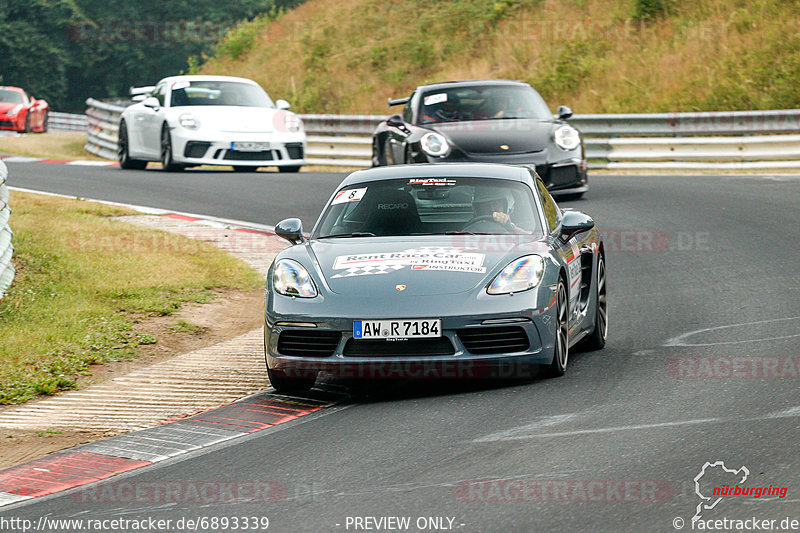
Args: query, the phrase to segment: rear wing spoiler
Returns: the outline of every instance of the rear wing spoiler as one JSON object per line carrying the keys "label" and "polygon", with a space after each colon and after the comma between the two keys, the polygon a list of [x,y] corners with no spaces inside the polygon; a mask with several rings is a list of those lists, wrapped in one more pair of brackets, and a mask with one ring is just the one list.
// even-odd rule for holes
{"label": "rear wing spoiler", "polygon": [[129,87],[129,95],[131,96],[144,95],[148,95],[154,91],[155,86],[146,86],[142,87]]}
{"label": "rear wing spoiler", "polygon": [[388,107],[391,107],[399,105],[404,105],[409,102],[410,98],[411,97],[406,97],[397,99],[388,98]]}

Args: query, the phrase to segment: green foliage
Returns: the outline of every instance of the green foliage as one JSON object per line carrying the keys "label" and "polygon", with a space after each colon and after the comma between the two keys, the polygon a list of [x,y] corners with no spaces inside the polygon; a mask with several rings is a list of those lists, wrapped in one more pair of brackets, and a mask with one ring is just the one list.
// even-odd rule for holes
{"label": "green foliage", "polygon": [[659,18],[670,13],[671,4],[671,0],[635,0],[633,18],[639,20],[651,20]]}

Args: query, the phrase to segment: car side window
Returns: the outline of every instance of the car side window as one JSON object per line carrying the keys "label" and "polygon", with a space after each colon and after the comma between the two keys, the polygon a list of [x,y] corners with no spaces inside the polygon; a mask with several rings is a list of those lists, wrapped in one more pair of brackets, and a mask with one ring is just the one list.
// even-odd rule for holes
{"label": "car side window", "polygon": [[544,212],[550,232],[554,231],[558,224],[560,217],[560,212],[558,207],[541,180],[537,179],[536,182],[539,194],[542,201]]}
{"label": "car side window", "polygon": [[153,94],[153,96],[159,101],[160,107],[165,105],[166,84],[161,84],[157,86]]}
{"label": "car side window", "polygon": [[403,121],[409,125],[412,121],[412,117],[413,113],[411,104],[413,99],[413,95],[406,104],[404,108],[402,113]]}

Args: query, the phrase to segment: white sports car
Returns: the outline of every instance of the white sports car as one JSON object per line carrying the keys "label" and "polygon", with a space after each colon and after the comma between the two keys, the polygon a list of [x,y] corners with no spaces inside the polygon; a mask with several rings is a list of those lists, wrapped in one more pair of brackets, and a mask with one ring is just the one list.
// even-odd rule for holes
{"label": "white sports car", "polygon": [[256,82],[244,78],[221,76],[189,75],[164,78],[156,86],[132,89],[136,103],[126,108],[121,117],[118,138],[118,158],[122,169],[144,169],[148,161],[161,161],[164,171],[175,171],[198,165],[230,165],[237,171],[253,171],[260,166],[276,166],[283,172],[297,172],[305,162],[306,137],[302,122],[298,116],[288,111],[289,103],[284,100],[272,101],[268,95]]}

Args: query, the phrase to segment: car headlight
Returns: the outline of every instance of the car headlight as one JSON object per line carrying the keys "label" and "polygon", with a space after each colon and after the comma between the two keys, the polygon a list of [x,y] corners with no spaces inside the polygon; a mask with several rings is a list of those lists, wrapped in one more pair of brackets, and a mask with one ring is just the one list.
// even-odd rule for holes
{"label": "car headlight", "polygon": [[297,262],[289,259],[279,260],[274,269],[272,281],[275,291],[286,296],[294,296],[304,298],[312,298],[317,296],[317,290],[310,276],[305,268]]}
{"label": "car headlight", "polygon": [[299,132],[303,131],[303,123],[301,119],[296,114],[292,113],[284,113],[284,126],[286,131],[291,132]]}
{"label": "car headlight", "polygon": [[580,145],[580,136],[578,131],[574,128],[568,125],[563,125],[555,130],[554,139],[557,146],[566,151],[569,151],[574,149]]}
{"label": "car headlight", "polygon": [[179,124],[183,127],[188,129],[195,130],[199,128],[200,124],[198,119],[193,115],[189,113],[184,113],[179,116]]}
{"label": "car headlight", "polygon": [[431,132],[432,133],[426,133],[421,139],[421,144],[423,151],[429,155],[436,157],[440,157],[446,155],[449,151],[450,148],[446,139],[443,135]]}
{"label": "car headlight", "polygon": [[515,260],[508,264],[494,279],[491,284],[487,289],[487,294],[505,294],[521,292],[536,287],[541,281],[544,273],[545,265],[544,261],[540,255],[528,255]]}
{"label": "car headlight", "polygon": [[7,113],[8,116],[14,116],[23,108],[23,104],[19,104],[13,108],[9,111]]}

